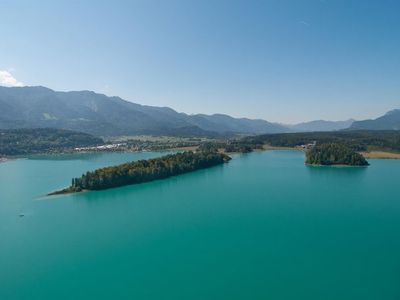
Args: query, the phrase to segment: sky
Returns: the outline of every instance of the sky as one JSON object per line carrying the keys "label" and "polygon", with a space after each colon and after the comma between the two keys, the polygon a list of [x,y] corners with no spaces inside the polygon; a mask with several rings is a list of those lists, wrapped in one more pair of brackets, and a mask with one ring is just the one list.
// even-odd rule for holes
{"label": "sky", "polygon": [[112,96],[116,95],[135,103],[170,107],[180,112],[193,113],[225,113],[237,117],[259,118],[282,123],[294,123],[318,119],[335,120],[375,118],[394,108],[400,108],[400,1],[394,0],[245,0],[119,1],[53,1],[0,0],[0,84],[9,86],[40,85],[57,90],[92,90]]}

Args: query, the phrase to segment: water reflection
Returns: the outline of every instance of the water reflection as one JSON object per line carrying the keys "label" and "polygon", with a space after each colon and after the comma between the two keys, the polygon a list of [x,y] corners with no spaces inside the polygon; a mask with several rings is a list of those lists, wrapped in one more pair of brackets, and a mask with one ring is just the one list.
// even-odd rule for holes
{"label": "water reflection", "polygon": [[312,180],[316,179],[320,181],[323,180],[336,180],[340,179],[340,181],[347,180],[353,181],[356,180],[361,180],[365,177],[368,172],[368,167],[362,167],[340,166],[305,166],[307,173]]}
{"label": "water reflection", "polygon": [[125,156],[132,156],[133,159],[144,159],[152,157],[160,156],[170,154],[175,152],[173,151],[160,151],[148,152],[142,151],[144,152],[113,152],[115,153],[106,152],[79,153],[57,154],[33,155],[26,157],[30,160],[40,160],[59,161],[78,160],[91,161],[100,160],[105,157],[109,158],[114,156],[116,157]]}
{"label": "water reflection", "polygon": [[172,190],[176,191],[179,186],[183,184],[187,187],[190,186],[197,186],[201,182],[205,187],[211,182],[215,183],[223,179],[223,173],[227,171],[226,169],[230,164],[225,165],[218,165],[207,169],[199,170],[193,172],[170,177],[165,179],[161,179],[139,184],[135,184],[98,191],[93,191],[68,195],[78,201],[86,200],[89,204],[91,201],[95,203],[101,200],[107,200],[125,199],[123,198],[131,199],[134,197],[151,192],[161,199],[165,193]]}

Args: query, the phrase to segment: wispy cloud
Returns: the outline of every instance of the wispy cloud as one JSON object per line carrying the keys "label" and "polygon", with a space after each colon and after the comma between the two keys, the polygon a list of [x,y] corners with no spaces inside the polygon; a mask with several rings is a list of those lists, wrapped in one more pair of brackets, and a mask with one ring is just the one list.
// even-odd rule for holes
{"label": "wispy cloud", "polygon": [[303,20],[302,20],[298,22],[300,23],[300,24],[308,27],[312,25],[310,23]]}
{"label": "wispy cloud", "polygon": [[24,86],[24,84],[16,79],[9,71],[5,70],[0,70],[0,85],[2,86],[15,87],[19,87]]}

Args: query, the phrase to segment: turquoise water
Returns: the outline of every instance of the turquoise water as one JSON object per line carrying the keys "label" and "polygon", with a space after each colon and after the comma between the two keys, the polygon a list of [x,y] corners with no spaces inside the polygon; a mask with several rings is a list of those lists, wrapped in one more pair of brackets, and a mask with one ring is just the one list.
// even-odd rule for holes
{"label": "turquoise water", "polygon": [[367,168],[325,167],[305,167],[303,153],[294,151],[269,151],[237,156],[228,164],[160,181],[110,190],[54,197],[41,197],[48,192],[68,185],[71,178],[91,169],[137,159],[150,158],[161,153],[117,153],[48,157],[11,161],[0,164],[0,299],[249,299],[381,299],[400,299],[400,199],[399,194],[400,160],[370,160],[371,166]]}

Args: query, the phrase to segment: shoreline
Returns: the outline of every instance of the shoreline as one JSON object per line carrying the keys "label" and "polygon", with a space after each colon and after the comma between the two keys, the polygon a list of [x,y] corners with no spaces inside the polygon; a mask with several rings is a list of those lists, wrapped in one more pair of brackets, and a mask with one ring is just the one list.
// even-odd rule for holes
{"label": "shoreline", "polygon": [[[190,146],[186,147],[175,147],[156,150],[136,150],[106,151],[67,151],[63,152],[41,153],[37,153],[25,155],[8,157],[0,157],[0,163],[3,163],[19,159],[27,159],[28,157],[45,156],[73,155],[80,154],[120,153],[130,153],[153,152],[182,151],[196,151],[199,146]],[[385,151],[361,151],[357,153],[362,155],[367,159],[400,159],[400,153],[397,153]],[[305,149],[297,147],[289,147],[277,146],[263,145],[262,149],[253,149],[253,152],[258,152],[276,150],[281,150],[298,151],[305,152]],[[233,152],[219,151],[220,153],[231,154],[237,154],[242,152]]]}
{"label": "shoreline", "polygon": [[74,190],[76,191],[69,189],[72,187],[66,187],[60,190],[56,190],[45,195],[43,196],[45,197],[58,196],[70,194],[80,193],[91,192],[96,191],[94,190],[83,189],[79,191]]}
{"label": "shoreline", "polygon": [[355,165],[337,164],[326,165],[320,164],[313,164],[303,163],[308,167],[329,167],[346,168],[355,168],[353,167],[360,168],[365,168],[369,166],[370,165]]}
{"label": "shoreline", "polygon": [[371,151],[367,152],[358,152],[362,155],[367,159],[400,159],[400,153],[396,153],[384,151]]}
{"label": "shoreline", "polygon": [[[22,155],[18,155],[4,158],[4,162],[9,161],[13,160],[24,159],[35,158],[43,156],[54,156],[54,157],[66,155],[92,154],[100,154],[105,153],[103,154],[116,153],[135,153],[156,152],[162,152],[177,151],[177,148],[168,148],[170,149],[154,150],[132,150],[110,151],[78,151],[72,152],[68,151],[62,152],[53,152],[47,153],[45,152],[41,153],[37,153]],[[0,162],[3,162],[1,159],[4,157],[0,158]]]}
{"label": "shoreline", "polygon": [[302,148],[294,147],[277,146],[273,146],[266,144],[264,145],[263,145],[261,150],[288,150],[303,151],[303,149]]}
{"label": "shoreline", "polygon": [[[362,155],[364,158],[369,159],[400,159],[400,153],[397,153],[385,151],[359,151],[361,152],[357,152]],[[264,145],[262,150],[287,150],[300,151],[305,152],[305,149],[300,148],[296,147],[282,147],[274,146]]]}
{"label": "shoreline", "polygon": [[259,150],[262,151],[271,151],[275,150],[282,151],[299,151],[304,153],[308,150],[297,146],[295,147],[276,146],[264,145],[263,145],[262,149]]}
{"label": "shoreline", "polygon": [[144,183],[164,179],[189,173],[227,163],[233,158],[225,154],[217,153],[208,153],[200,152],[196,153],[190,152],[179,153],[148,159],[144,161],[133,161],[113,166],[100,168],[93,171],[89,171],[80,177],[76,178],[72,178],[72,184],[65,188],[47,193],[47,196],[51,196],[74,193],[79,193],[89,191],[103,190]]}
{"label": "shoreline", "polygon": [[13,160],[20,159],[16,157],[15,158],[11,157],[10,157],[0,157],[0,163],[5,163]]}
{"label": "shoreline", "polygon": [[184,147],[179,147],[169,148],[165,150],[167,151],[195,151],[200,147],[198,146],[188,146]]}

